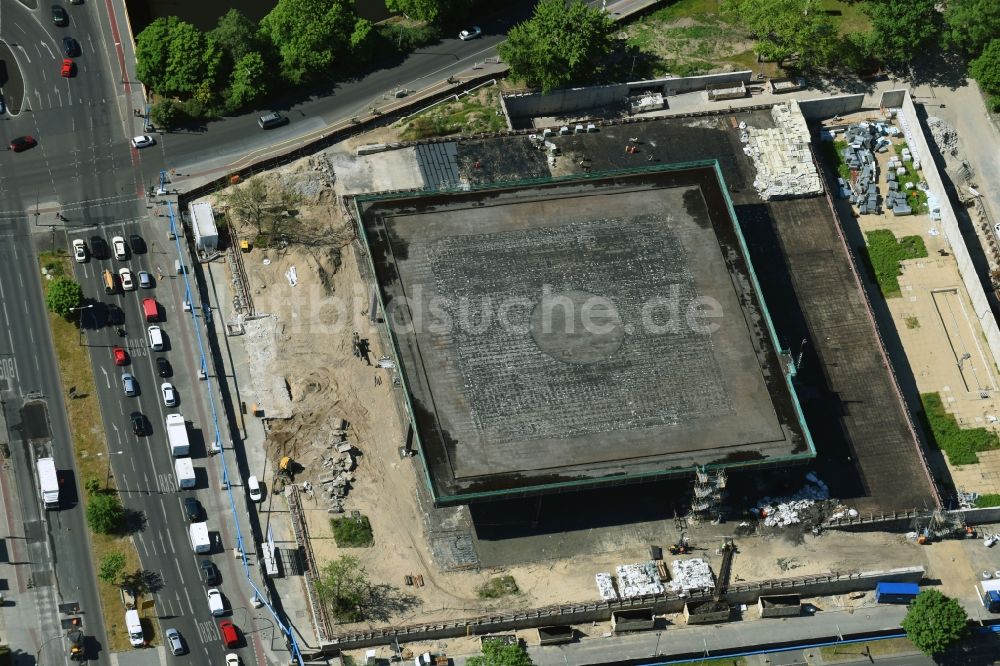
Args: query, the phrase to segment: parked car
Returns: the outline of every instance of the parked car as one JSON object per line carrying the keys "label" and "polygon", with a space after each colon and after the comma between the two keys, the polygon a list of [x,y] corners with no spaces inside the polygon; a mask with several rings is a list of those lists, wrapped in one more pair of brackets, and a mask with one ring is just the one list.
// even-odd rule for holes
{"label": "parked car", "polygon": [[123,260],[127,259],[127,251],[124,238],[120,236],[115,236],[112,240],[112,246],[115,258],[119,260]]}
{"label": "parked car", "polygon": [[138,275],[138,282],[140,287],[144,289],[151,288],[153,285],[151,275],[148,271],[139,271],[137,275]]}
{"label": "parked car", "polygon": [[59,5],[52,5],[51,8],[53,20],[54,24],[61,27],[68,25],[69,21],[68,15],[65,9]]}
{"label": "parked car", "polygon": [[173,628],[167,628],[165,633],[171,652],[174,656],[184,654],[185,650],[181,637],[177,629]]}
{"label": "parked car", "polygon": [[18,137],[11,140],[9,144],[10,150],[16,153],[25,151],[37,145],[37,141],[30,135]]}
{"label": "parked car", "polygon": [[225,604],[221,593],[217,588],[212,588],[207,591],[208,604],[210,611],[213,616],[217,616],[225,614]]}
{"label": "parked car", "polygon": [[121,380],[124,394],[129,397],[133,397],[137,395],[138,389],[137,383],[133,375],[129,373],[125,373],[121,376]]}
{"label": "parked car", "polygon": [[167,382],[161,383],[161,389],[164,405],[168,407],[176,406],[178,401],[178,396],[176,390],[171,383]]}
{"label": "parked car", "polygon": [[166,358],[162,357],[157,357],[155,362],[157,369],[157,374],[161,377],[170,377],[172,374],[172,369],[169,362]]}
{"label": "parked car", "polygon": [[193,497],[184,497],[184,506],[185,514],[189,522],[198,522],[202,514],[202,507],[199,501]]}
{"label": "parked car", "polygon": [[120,366],[127,365],[129,361],[127,352],[124,348],[117,346],[113,347],[113,356],[115,365]]}
{"label": "parked car", "polygon": [[239,642],[238,632],[232,621],[228,620],[224,620],[219,623],[220,634],[225,647],[230,648],[234,648],[238,646]]}
{"label": "parked car", "polygon": [[469,29],[463,30],[459,33],[459,39],[465,41],[476,39],[482,35],[482,29],[478,26],[474,26]]}
{"label": "parked car", "polygon": [[129,268],[125,267],[119,269],[119,276],[123,290],[128,291],[135,289],[135,284],[132,277],[132,274]]}
{"label": "parked car", "polygon": [[87,261],[87,248],[83,239],[74,239],[72,244],[75,260],[80,263],[83,263]]}
{"label": "parked car", "polygon": [[135,148],[139,149],[154,145],[156,141],[151,137],[147,135],[142,135],[131,138],[131,145]]}
{"label": "parked car", "polygon": [[225,658],[226,660],[226,666],[240,666],[240,661],[239,656],[235,653],[228,653]]}
{"label": "parked car", "polygon": [[254,502],[260,502],[262,499],[262,493],[259,481],[256,476],[250,476],[247,481],[247,486],[250,498]]}
{"label": "parked car", "polygon": [[202,560],[199,565],[199,569],[203,584],[208,585],[218,585],[220,581],[219,573],[213,562],[210,560]]}

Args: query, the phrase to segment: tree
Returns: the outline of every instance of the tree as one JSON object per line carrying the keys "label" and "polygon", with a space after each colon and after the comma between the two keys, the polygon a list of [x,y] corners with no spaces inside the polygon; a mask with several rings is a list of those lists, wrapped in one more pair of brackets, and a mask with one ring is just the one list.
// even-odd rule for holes
{"label": "tree", "polygon": [[909,64],[915,56],[925,52],[933,44],[939,40],[942,30],[941,14],[935,8],[935,0],[870,0],[862,5],[862,9],[871,21],[871,30],[867,33],[866,38],[869,54],[889,64]]}
{"label": "tree", "polygon": [[50,311],[69,320],[74,314],[74,309],[79,307],[83,299],[82,287],[76,282],[66,277],[58,277],[49,285],[46,297],[46,304]]}
{"label": "tree", "polygon": [[157,19],[143,30],[136,38],[136,69],[138,78],[159,94],[192,94],[206,78],[213,85],[218,74],[219,49],[194,26],[173,16]]}
{"label": "tree", "polygon": [[139,80],[152,89],[158,91],[162,90],[169,54],[169,35],[172,24],[180,21],[176,16],[157,18],[139,33],[136,38],[136,74]]}
{"label": "tree", "polygon": [[168,37],[168,53],[165,76],[163,82],[163,93],[193,93],[205,77],[205,36],[194,25],[178,20],[171,27]]}
{"label": "tree", "polygon": [[371,586],[366,571],[357,558],[345,555],[327,563],[321,570],[317,583],[317,592],[321,601],[338,622],[355,622],[363,619],[365,607],[371,598]]}
{"label": "tree", "polygon": [[263,58],[259,52],[253,51],[247,53],[236,62],[231,73],[228,101],[231,108],[235,109],[243,107],[266,94],[268,74],[266,65]]}
{"label": "tree", "polygon": [[117,495],[99,492],[90,495],[86,508],[86,517],[88,524],[94,532],[102,534],[112,534],[120,528],[124,520],[125,514],[124,509]]}
{"label": "tree", "polygon": [[279,55],[279,68],[282,76],[294,85],[331,77],[335,59],[350,52],[351,36],[357,20],[352,4],[346,0],[279,0],[274,8],[261,20],[260,32],[273,46]]}
{"label": "tree", "polygon": [[250,52],[259,51],[260,47],[260,42],[257,25],[237,9],[231,9],[220,18],[216,27],[209,34],[229,57],[231,63],[236,63]]}
{"label": "tree", "polygon": [[150,119],[155,126],[169,130],[177,126],[184,116],[183,111],[176,101],[168,98],[155,103],[150,110]]}
{"label": "tree", "polygon": [[969,55],[975,57],[982,53],[991,40],[1000,37],[1000,12],[996,11],[996,0],[950,0],[946,4],[943,15],[947,30],[946,37],[949,45],[962,50]]}
{"label": "tree", "polygon": [[121,552],[115,551],[114,552],[106,553],[102,558],[99,565],[98,577],[103,581],[112,585],[116,584],[126,564],[125,556]]}
{"label": "tree", "polygon": [[756,39],[754,50],[764,60],[776,62],[779,66],[795,57],[801,70],[827,66],[835,63],[844,49],[835,27],[829,17],[822,11],[804,11],[801,0],[724,0],[723,10],[735,14],[740,24],[748,30]]}
{"label": "tree", "polygon": [[939,654],[961,638],[966,633],[968,618],[964,609],[957,601],[946,596],[937,590],[929,589],[921,592],[911,604],[901,625],[910,641],[926,655]]}
{"label": "tree", "polygon": [[524,649],[518,644],[504,644],[497,640],[484,640],[482,645],[483,655],[466,659],[466,666],[532,666],[533,662]]}
{"label": "tree", "polygon": [[969,72],[987,94],[991,97],[990,102],[994,109],[1000,107],[1000,38],[992,39],[979,57],[972,61],[969,68]]}
{"label": "tree", "polygon": [[578,0],[574,0],[567,6],[563,0],[542,0],[536,6],[532,17],[511,29],[507,40],[499,46],[500,57],[509,64],[512,76],[524,80],[529,86],[541,86],[543,93],[571,84],[592,82],[599,79],[616,44],[613,20],[598,8],[591,8]]}
{"label": "tree", "polygon": [[403,14],[412,19],[433,23],[444,21],[454,24],[457,19],[465,18],[472,6],[472,0],[386,0],[386,6],[389,11]]}

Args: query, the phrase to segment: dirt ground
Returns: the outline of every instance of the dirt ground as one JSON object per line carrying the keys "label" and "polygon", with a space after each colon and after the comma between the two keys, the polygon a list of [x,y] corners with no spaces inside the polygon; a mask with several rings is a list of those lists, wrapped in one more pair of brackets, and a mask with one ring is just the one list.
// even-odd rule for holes
{"label": "dirt ground", "polygon": [[[321,564],[346,552],[360,558],[375,585],[389,585],[384,604],[365,626],[427,622],[477,615],[488,611],[535,607],[558,603],[598,600],[594,574],[613,571],[616,565],[648,559],[646,548],[609,549],[601,554],[535,562],[502,570],[445,572],[436,569],[426,537],[426,517],[417,496],[417,483],[423,483],[418,458],[400,458],[399,450],[407,433],[397,405],[400,397],[393,381],[394,370],[370,365],[352,355],[352,333],[369,341],[372,364],[384,354],[368,316],[370,293],[358,264],[359,250],[336,195],[350,192],[378,190],[381,183],[400,182],[395,178],[411,158],[398,152],[353,158],[354,146],[389,139],[390,132],[368,134],[326,156],[317,156],[266,176],[271,187],[293,187],[305,197],[298,214],[301,224],[329,230],[321,244],[255,250],[244,257],[257,311],[275,317],[275,346],[270,371],[285,378],[293,407],[291,419],[271,419],[268,449],[272,464],[282,455],[290,455],[304,468],[295,483],[309,482],[317,488],[333,432],[343,419],[348,423],[347,440],[361,453],[345,503],[346,511],[357,510],[369,518],[375,534],[372,548],[339,549],[333,541],[327,499],[318,491],[305,501],[314,553]],[[739,540],[740,551],[734,562],[734,582],[928,564],[928,551],[897,535],[828,533],[820,536],[757,537]],[[475,588],[501,572],[514,576],[521,593],[493,601],[478,599]],[[707,546],[692,555],[706,557],[717,572],[720,557],[715,554],[716,537],[694,531],[688,535],[694,544]],[[405,586],[404,575],[423,575],[424,587]],[[298,283],[289,289],[286,274],[294,265]],[[411,170],[403,180],[414,180]]]}

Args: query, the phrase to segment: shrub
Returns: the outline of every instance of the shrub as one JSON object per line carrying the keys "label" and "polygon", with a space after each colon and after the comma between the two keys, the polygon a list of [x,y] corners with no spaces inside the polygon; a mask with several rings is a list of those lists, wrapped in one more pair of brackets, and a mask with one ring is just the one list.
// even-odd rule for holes
{"label": "shrub", "polygon": [[867,232],[867,250],[874,273],[884,297],[888,298],[900,295],[900,288],[898,282],[898,277],[901,273],[900,261],[909,259],[927,257],[927,252],[923,239],[919,236],[906,236],[897,240],[895,236],[890,230],[880,229]]}
{"label": "shrub", "polygon": [[494,599],[509,595],[517,594],[519,589],[513,576],[509,575],[499,576],[501,577],[492,578],[477,589],[477,594],[479,598],[486,599]]}
{"label": "shrub", "polygon": [[369,520],[366,516],[360,515],[356,517],[331,518],[331,525],[337,547],[370,547],[373,543],[373,534]]}
{"label": "shrub", "polygon": [[117,495],[106,493],[92,494],[87,503],[86,512],[87,523],[94,532],[102,534],[112,534],[118,531],[123,525],[125,514],[124,509]]}
{"label": "shrub", "polygon": [[975,508],[983,508],[996,507],[1000,506],[1000,494],[992,493],[986,493],[978,496],[975,503]]}

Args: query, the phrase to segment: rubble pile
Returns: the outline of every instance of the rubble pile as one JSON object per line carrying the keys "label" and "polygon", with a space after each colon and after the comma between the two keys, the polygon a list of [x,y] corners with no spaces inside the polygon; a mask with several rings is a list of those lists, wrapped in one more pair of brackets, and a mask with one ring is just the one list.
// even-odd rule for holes
{"label": "rubble pile", "polygon": [[829,490],[826,484],[816,476],[813,472],[809,472],[806,476],[807,483],[801,490],[790,496],[780,498],[766,497],[760,500],[755,506],[755,513],[763,518],[764,525],[770,527],[780,527],[800,523],[805,517],[811,517],[811,510],[817,502],[829,499]]}
{"label": "rubble pile", "polygon": [[632,598],[662,594],[665,590],[659,579],[659,573],[653,561],[632,564],[620,565],[616,568],[618,580],[618,587],[622,598]]}
{"label": "rubble pile", "polygon": [[601,599],[605,601],[618,601],[618,595],[615,589],[612,577],[610,573],[603,572],[595,575],[595,579]]}
{"label": "rubble pile", "polygon": [[956,131],[946,122],[940,118],[933,116],[929,116],[926,121],[934,141],[939,151],[944,154],[949,154],[956,157],[958,153],[958,139]]}
{"label": "rubble pile", "polygon": [[701,557],[682,560],[675,560],[671,562],[672,581],[668,584],[674,592],[687,592],[693,590],[711,591],[715,586],[714,577],[707,561]]}
{"label": "rubble pile", "polygon": [[354,471],[357,465],[357,457],[361,454],[352,444],[346,441],[346,425],[341,421],[333,431],[329,442],[325,445],[328,450],[321,455],[320,465],[324,470],[320,475],[317,481],[319,486],[330,502],[328,513],[342,513],[344,509],[344,502],[354,478]]}

